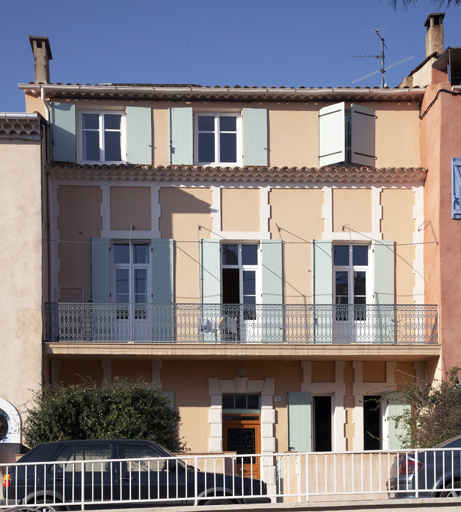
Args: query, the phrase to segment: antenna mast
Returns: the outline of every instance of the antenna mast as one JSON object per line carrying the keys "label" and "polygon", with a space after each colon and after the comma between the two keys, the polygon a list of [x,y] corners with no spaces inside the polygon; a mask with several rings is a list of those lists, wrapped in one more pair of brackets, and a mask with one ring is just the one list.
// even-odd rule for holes
{"label": "antenna mast", "polygon": [[387,50],[387,46],[385,45],[384,38],[382,38],[377,29],[374,30],[381,41],[381,49],[382,47],[381,56],[382,68],[380,71],[382,74],[382,88],[384,88],[386,84],[385,81],[385,75],[386,71],[385,64],[385,47]]}

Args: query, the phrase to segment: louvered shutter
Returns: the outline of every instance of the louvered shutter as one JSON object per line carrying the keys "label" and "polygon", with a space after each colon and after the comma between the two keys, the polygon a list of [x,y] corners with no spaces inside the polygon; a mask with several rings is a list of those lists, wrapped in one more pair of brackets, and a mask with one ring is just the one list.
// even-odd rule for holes
{"label": "louvered shutter", "polygon": [[461,158],[453,158],[452,161],[452,219],[461,219]]}
{"label": "louvered shutter", "polygon": [[345,148],[346,144],[345,121],[345,103],[343,102],[322,108],[319,112],[319,137],[320,141],[319,156],[319,166],[326,166],[346,161],[346,155]]}
{"label": "louvered shutter", "polygon": [[[389,401],[388,406],[389,436],[389,444],[388,449],[393,450],[405,448],[403,442],[407,435],[408,431],[406,427],[405,419],[409,419],[411,410],[411,405],[404,402],[402,394],[395,393]],[[397,422],[395,418],[400,419]]]}
{"label": "louvered shutter", "polygon": [[287,392],[288,449],[289,451],[306,452],[312,451],[311,428],[311,392]]}
{"label": "louvered shutter", "polygon": [[200,260],[201,282],[201,300],[202,304],[221,304],[221,272],[220,249],[220,240],[210,239],[202,239],[200,242]]}
{"label": "louvered shutter", "polygon": [[314,322],[312,336],[315,343],[332,343],[333,302],[332,255],[332,241],[328,240],[314,240],[312,245],[313,257],[313,268]]}
{"label": "louvered shutter", "polygon": [[174,341],[174,241],[170,239],[153,239],[152,242],[152,302],[157,305],[152,308],[151,324],[152,326],[152,337],[153,341]]}
{"label": "louvered shutter", "polygon": [[152,165],[152,109],[149,107],[137,107],[127,106],[126,111],[127,163],[135,165]]}
{"label": "louvered shutter", "polygon": [[263,240],[261,243],[262,289],[262,304],[264,305],[258,319],[263,327],[263,337],[265,341],[281,342],[284,338],[284,319],[283,296],[283,246],[281,240]]}
{"label": "louvered shutter", "polygon": [[92,238],[90,241],[90,275],[91,287],[90,296],[93,303],[110,303],[110,239],[102,238]]}
{"label": "louvered shutter", "polygon": [[373,109],[359,105],[351,105],[351,163],[366,166],[375,166],[375,111]]}
{"label": "louvered shutter", "polygon": [[268,166],[268,153],[267,149],[268,143],[267,114],[267,109],[244,108],[242,111],[243,127],[243,164],[246,166]]}
{"label": "louvered shutter", "polygon": [[52,160],[64,162],[76,162],[76,120],[75,105],[66,103],[51,102],[51,120],[52,142]]}
{"label": "louvered shutter", "polygon": [[374,266],[375,268],[373,285],[373,298],[375,306],[375,314],[373,318],[374,332],[375,341],[378,343],[393,343],[395,338],[395,316],[391,307],[380,308],[379,306],[391,305],[395,304],[394,287],[395,260],[394,241],[377,241],[372,243],[372,248],[374,255]]}
{"label": "louvered shutter", "polygon": [[173,165],[193,165],[193,111],[192,107],[173,107],[169,109],[170,127],[170,163]]}

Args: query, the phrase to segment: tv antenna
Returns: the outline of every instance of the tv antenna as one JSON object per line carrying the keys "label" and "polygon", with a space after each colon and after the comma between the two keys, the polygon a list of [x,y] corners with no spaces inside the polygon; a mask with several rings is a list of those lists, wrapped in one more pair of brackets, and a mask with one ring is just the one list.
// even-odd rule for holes
{"label": "tv antenna", "polygon": [[386,87],[386,83],[385,76],[387,70],[391,68],[413,59],[413,56],[412,56],[390,65],[386,69],[385,62],[385,49],[388,49],[385,43],[384,39],[379,33],[378,29],[375,28],[374,30],[381,42],[381,55],[354,55],[351,57],[362,58],[372,58],[381,59],[381,69],[368,74],[352,81],[352,83],[355,83],[379,73],[382,73],[382,82],[381,86],[382,88]]}

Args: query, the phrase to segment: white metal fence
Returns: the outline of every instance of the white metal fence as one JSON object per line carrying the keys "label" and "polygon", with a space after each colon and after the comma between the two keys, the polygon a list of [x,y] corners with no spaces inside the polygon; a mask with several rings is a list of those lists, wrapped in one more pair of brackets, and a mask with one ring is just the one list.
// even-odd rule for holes
{"label": "white metal fence", "polygon": [[461,494],[461,457],[459,449],[444,449],[365,452],[317,453],[282,453],[245,456],[225,455],[181,456],[181,458],[109,459],[12,464],[0,466],[4,476],[3,491],[4,505],[9,508],[24,503],[32,506],[46,504],[54,507],[75,505],[82,508],[109,503],[114,506],[132,504],[163,505],[171,501],[178,505],[195,504],[239,503],[327,501],[367,498],[385,499],[389,497],[437,497]]}

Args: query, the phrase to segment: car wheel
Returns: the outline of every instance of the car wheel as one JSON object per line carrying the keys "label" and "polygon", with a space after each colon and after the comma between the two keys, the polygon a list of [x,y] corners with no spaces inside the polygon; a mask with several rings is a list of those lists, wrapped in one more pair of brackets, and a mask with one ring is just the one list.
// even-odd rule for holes
{"label": "car wheel", "polygon": [[34,510],[37,510],[41,512],[63,512],[67,511],[67,507],[63,506],[52,506],[44,503],[44,499],[39,497],[33,505]]}
{"label": "car wheel", "polygon": [[233,504],[232,500],[226,499],[212,499],[204,502],[203,505],[229,505]]}
{"label": "car wheel", "polygon": [[439,493],[438,497],[453,497],[460,498],[461,496],[461,482],[459,481],[455,481],[453,487],[456,489],[452,490],[449,490]]}

